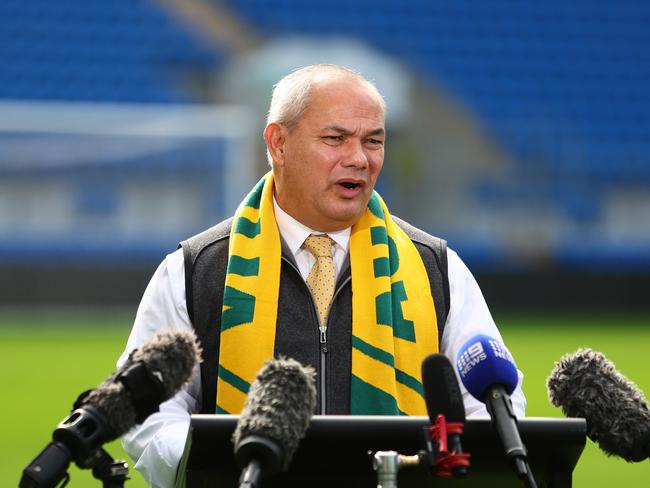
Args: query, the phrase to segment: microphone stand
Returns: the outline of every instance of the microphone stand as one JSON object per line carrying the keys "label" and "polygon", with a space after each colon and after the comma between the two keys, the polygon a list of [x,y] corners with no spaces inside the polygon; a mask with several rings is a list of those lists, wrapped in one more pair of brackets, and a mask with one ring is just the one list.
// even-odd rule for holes
{"label": "microphone stand", "polygon": [[[492,423],[504,447],[506,458],[510,459],[516,474],[522,481],[527,488],[538,488],[527,459],[527,451],[522,441],[516,426],[517,419],[512,406],[510,398],[502,386],[498,386],[491,391],[485,403],[492,420]],[[500,422],[496,419],[506,419],[510,422]]]}
{"label": "microphone stand", "polygon": [[122,460],[115,461],[102,447],[92,466],[92,472],[94,477],[102,482],[104,488],[124,488],[124,483],[129,479],[128,474],[128,465],[126,461]]}
{"label": "microphone stand", "polygon": [[526,458],[517,457],[514,461],[516,471],[519,477],[523,481],[525,488],[538,488],[527,460]]}
{"label": "microphone stand", "polygon": [[399,469],[408,466],[422,467],[436,476],[446,478],[461,478],[465,476],[470,465],[470,453],[462,452],[458,436],[464,432],[464,424],[460,422],[446,422],[444,414],[439,414],[433,426],[423,428],[423,432],[426,448],[415,455],[406,455],[400,454],[395,451],[385,451],[369,452],[373,462],[373,467],[377,475],[377,488],[397,488],[397,478]]}
{"label": "microphone stand", "polygon": [[377,488],[397,488],[397,478],[399,469],[404,466],[418,466],[420,463],[420,458],[418,455],[408,456],[400,454],[395,451],[378,451],[374,453],[370,452],[373,458],[373,467],[377,475]]}
{"label": "microphone stand", "polygon": [[462,452],[460,444],[459,436],[463,434],[464,428],[464,423],[460,422],[447,422],[444,414],[439,414],[436,418],[434,424],[428,428],[424,428],[425,443],[427,448],[426,457],[428,463],[436,476],[448,478],[461,478],[465,476],[470,465],[470,453]]}
{"label": "microphone stand", "polygon": [[53,441],[23,470],[23,474],[19,484],[20,488],[54,488],[62,481],[61,488],[67,484],[70,478],[67,472],[69,466],[72,461],[81,469],[92,469],[93,476],[103,482],[103,488],[123,488],[124,482],[128,479],[128,464],[122,460],[115,461],[101,446],[105,439],[105,433],[109,431],[104,417],[94,408],[89,406],[76,409],[58,425],[53,434]]}

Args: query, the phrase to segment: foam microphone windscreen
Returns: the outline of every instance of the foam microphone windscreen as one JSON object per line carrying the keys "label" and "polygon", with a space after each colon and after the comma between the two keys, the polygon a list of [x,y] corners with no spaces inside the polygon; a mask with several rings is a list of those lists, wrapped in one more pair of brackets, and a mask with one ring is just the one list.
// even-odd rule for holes
{"label": "foam microphone windscreen", "polygon": [[547,381],[549,399],[553,405],[561,407],[566,416],[586,418],[587,424],[587,434],[594,441],[609,455],[617,455],[630,462],[642,461],[650,456],[650,412],[646,398],[636,385],[616,370],[614,365],[601,353],[586,349],[580,349],[574,353],[563,356],[556,364]]}
{"label": "foam microphone windscreen", "polygon": [[423,360],[422,367],[422,380],[427,410],[431,424],[434,424],[438,414],[443,414],[448,422],[465,422],[465,410],[459,385],[452,365],[449,359],[443,354],[436,353],[428,356]]}
{"label": "foam microphone windscreen", "polygon": [[275,441],[282,451],[281,468],[286,469],[299,443],[306,431],[315,408],[316,396],[314,381],[315,371],[310,367],[304,366],[297,361],[289,358],[281,358],[267,361],[252,383],[243,409],[232,439],[237,453],[242,442],[252,436],[264,437]]}
{"label": "foam microphone windscreen", "polygon": [[88,406],[95,407],[103,413],[111,431],[110,440],[121,436],[136,424],[141,422],[149,415],[158,409],[160,403],[169,399],[189,381],[199,364],[201,352],[194,334],[190,331],[166,329],[157,333],[146,343],[134,351],[117,373],[82,398],[75,406],[80,407]]}
{"label": "foam microphone windscreen", "polygon": [[170,398],[190,380],[200,361],[200,349],[193,333],[189,331],[164,330],[154,335],[152,339],[133,352],[119,370],[95,389],[82,393],[74,404],[73,411],[57,426],[52,435],[52,440],[23,471],[20,483],[21,488],[58,486],[64,479],[70,462],[74,460],[82,468],[97,468],[102,461],[100,448],[103,444],[119,437],[157,410],[161,402]]}

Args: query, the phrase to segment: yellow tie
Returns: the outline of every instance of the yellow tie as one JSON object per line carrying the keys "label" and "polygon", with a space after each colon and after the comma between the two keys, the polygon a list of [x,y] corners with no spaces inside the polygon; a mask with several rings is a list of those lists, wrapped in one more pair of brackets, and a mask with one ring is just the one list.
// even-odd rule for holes
{"label": "yellow tie", "polygon": [[333,260],[332,249],[333,241],[328,235],[315,235],[311,234],[304,242],[304,247],[310,251],[314,256],[316,260],[307,278],[307,284],[311,292],[315,302],[319,320],[320,326],[325,326],[330,304],[334,294],[335,288],[335,268]]}

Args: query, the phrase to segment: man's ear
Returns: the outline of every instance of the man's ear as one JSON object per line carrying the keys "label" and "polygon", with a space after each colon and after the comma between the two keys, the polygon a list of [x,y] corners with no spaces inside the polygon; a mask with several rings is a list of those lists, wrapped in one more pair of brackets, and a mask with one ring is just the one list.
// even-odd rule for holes
{"label": "man's ear", "polygon": [[265,142],[268,150],[275,164],[282,166],[284,162],[285,128],[277,123],[269,123],[266,127],[263,133]]}

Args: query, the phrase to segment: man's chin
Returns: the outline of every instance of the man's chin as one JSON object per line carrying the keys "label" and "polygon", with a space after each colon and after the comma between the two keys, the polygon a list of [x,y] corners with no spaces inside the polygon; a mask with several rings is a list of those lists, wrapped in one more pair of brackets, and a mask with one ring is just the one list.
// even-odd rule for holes
{"label": "man's chin", "polygon": [[356,205],[354,208],[342,209],[339,211],[332,214],[332,219],[333,224],[341,228],[338,230],[341,230],[354,225],[360,220],[364,213],[367,205],[362,206]]}

